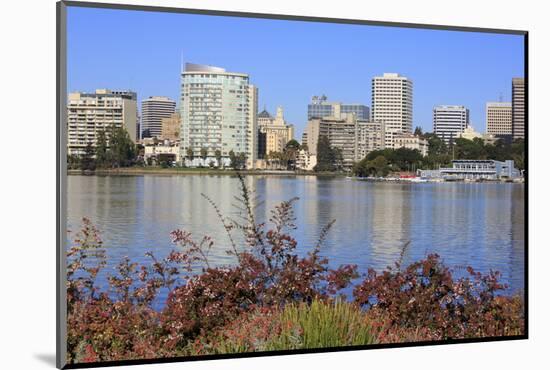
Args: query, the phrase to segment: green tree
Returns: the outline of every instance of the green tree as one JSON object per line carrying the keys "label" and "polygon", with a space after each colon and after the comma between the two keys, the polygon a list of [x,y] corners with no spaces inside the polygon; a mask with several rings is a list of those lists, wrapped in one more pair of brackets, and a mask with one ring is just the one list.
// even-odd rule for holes
{"label": "green tree", "polygon": [[92,142],[88,142],[80,159],[80,163],[82,171],[94,171],[96,168],[96,164],[94,156],[95,155],[95,151],[91,143]]}
{"label": "green tree", "polygon": [[244,168],[246,161],[246,157],[244,153],[240,153],[236,154],[231,150],[229,153],[230,161],[230,166],[234,169],[240,169]]}
{"label": "green tree", "polygon": [[487,159],[487,154],[485,149],[485,145],[483,140],[479,138],[475,138],[472,140],[461,138],[457,138],[454,142],[454,154],[456,159]]}
{"label": "green tree", "polygon": [[113,167],[126,167],[132,165],[134,162],[137,154],[135,145],[131,139],[127,131],[121,127],[113,128],[109,140],[109,148],[111,163]]}
{"label": "green tree", "polygon": [[208,154],[208,150],[205,148],[201,148],[200,151],[200,155],[203,161],[204,162],[207,158]]}
{"label": "green tree", "polygon": [[238,160],[237,165],[238,163],[238,168],[244,168],[246,165],[246,160],[247,158],[245,153],[241,152],[242,153],[239,153],[237,157]]}
{"label": "green tree", "polygon": [[379,156],[374,159],[375,160],[370,161],[368,166],[376,176],[387,176],[389,169],[387,161],[385,157],[383,156]]}
{"label": "green tree", "polygon": [[341,157],[341,152],[339,155],[338,151],[331,147],[328,138],[325,136],[319,136],[317,147],[317,164],[314,168],[314,171],[318,172],[331,171],[336,171],[338,168],[339,157]]}
{"label": "green tree", "polygon": [[423,131],[421,127],[417,126],[414,131],[414,135],[416,136],[423,137]]}
{"label": "green tree", "polygon": [[235,168],[236,162],[236,156],[233,150],[230,150],[228,154],[229,155],[230,163],[230,167]]}
{"label": "green tree", "polygon": [[286,164],[286,168],[289,169],[295,169],[295,165],[297,156],[300,149],[300,145],[296,140],[292,139],[286,143],[283,154],[283,160]]}
{"label": "green tree", "polygon": [[352,169],[352,173],[358,177],[377,176],[386,176],[389,172],[389,167],[387,159],[382,155],[377,155],[374,159],[370,160],[366,157],[362,160],[354,165]]}
{"label": "green tree", "polygon": [[186,151],[186,156],[188,160],[192,162],[194,159],[194,152],[192,148],[188,147]]}
{"label": "green tree", "polygon": [[104,167],[110,164],[110,160],[109,149],[107,140],[107,136],[105,130],[99,130],[96,135],[96,149],[95,147],[96,155],[96,163],[98,167]]}
{"label": "green tree", "polygon": [[67,157],[67,161],[68,169],[75,169],[80,168],[80,157],[77,155],[68,154]]}
{"label": "green tree", "polygon": [[525,169],[525,143],[524,139],[517,139],[511,144],[510,151],[510,157],[507,159],[511,159],[515,161],[515,165],[518,169],[523,170]]}

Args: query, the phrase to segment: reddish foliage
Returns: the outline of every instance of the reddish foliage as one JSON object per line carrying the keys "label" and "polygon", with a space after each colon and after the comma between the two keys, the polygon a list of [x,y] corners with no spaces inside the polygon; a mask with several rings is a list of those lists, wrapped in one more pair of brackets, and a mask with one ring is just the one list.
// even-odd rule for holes
{"label": "reddish foliage", "polygon": [[[492,271],[486,275],[467,269],[471,277],[453,280],[451,271],[441,263],[438,255],[432,254],[424,260],[412,264],[405,269],[388,269],[379,274],[371,269],[363,282],[354,289],[355,302],[369,309],[369,316],[375,319],[379,324],[382,337],[389,335],[397,328],[402,331],[416,330],[418,335],[426,340],[512,335],[523,333],[523,315],[522,302],[519,297],[500,297],[495,294],[507,287],[497,282],[501,274]],[[418,334],[418,328],[422,328],[422,335]]]}
{"label": "reddish foliage", "polygon": [[[214,242],[207,236],[196,242],[188,231],[176,230],[170,235],[178,248],[163,259],[158,259],[151,253],[147,253],[152,263],[140,266],[126,258],[119,263],[116,275],[109,277],[109,292],[100,292],[95,283],[99,271],[105,266],[106,254],[97,230],[87,219],[83,219],[83,227],[67,254],[68,356],[69,363],[177,356],[201,352],[200,348],[216,338],[212,333],[232,334],[232,323],[246,323],[250,329],[250,340],[265,338],[269,325],[264,325],[272,311],[291,303],[331,300],[358,276],[356,265],[345,265],[333,270],[328,268],[328,260],[321,256],[321,246],[332,223],[322,230],[317,245],[302,258],[296,252],[297,242],[290,234],[295,228],[292,206],[296,199],[281,203],[272,212],[270,220],[271,228],[256,222],[251,204],[251,194],[240,177],[242,193],[239,199],[242,222],[223,216],[215,204],[205,196],[216,212],[229,240],[228,253],[236,257],[236,266],[213,267],[208,256]],[[453,281],[450,269],[442,265],[437,255],[431,255],[401,271],[399,264],[380,273],[370,270],[364,281],[354,288],[354,300],[365,309],[374,329],[379,332],[379,342],[391,342],[519,334],[523,333],[523,306],[520,297],[502,297],[495,294],[505,287],[498,282],[499,274],[495,272],[485,275],[469,270],[471,278]],[[165,307],[160,312],[153,309],[152,304],[161,288],[170,291]],[[233,234],[236,230],[244,233],[245,245],[237,245]],[[243,339],[239,341],[246,348],[254,348]]]}

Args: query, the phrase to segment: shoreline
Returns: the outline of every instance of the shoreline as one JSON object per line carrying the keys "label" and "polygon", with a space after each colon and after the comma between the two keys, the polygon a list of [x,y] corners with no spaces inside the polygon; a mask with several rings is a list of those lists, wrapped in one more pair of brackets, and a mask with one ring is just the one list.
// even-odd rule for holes
{"label": "shoreline", "polygon": [[[106,169],[98,169],[88,174],[83,173],[81,169],[67,169],[67,175],[88,175],[92,176],[96,175],[103,176],[130,176],[153,175],[178,175],[182,176],[189,175],[205,175],[203,176],[215,175],[236,176],[236,172],[232,170],[185,168],[154,168],[140,167],[142,168],[128,167],[130,168]],[[262,175],[285,176],[308,176],[331,177],[345,177],[350,175],[345,173],[298,171],[270,170],[242,170],[238,171],[243,175]]]}
{"label": "shoreline", "polygon": [[[350,177],[348,173],[336,172],[291,171],[289,170],[243,170],[239,172],[246,176],[291,176],[295,177],[302,176],[310,176],[332,178],[346,178],[357,181],[374,182],[405,183],[415,184],[418,183],[449,183],[453,182],[460,183],[472,183],[476,184],[483,183],[503,183],[524,184],[524,180],[518,181],[504,180],[480,180],[474,181],[461,179],[445,180],[436,180],[414,181],[404,178],[386,178],[388,179]],[[204,168],[200,169],[196,168],[169,168],[131,167],[129,168],[107,169],[99,169],[89,173],[84,173],[78,169],[67,169],[67,175],[102,176],[143,176],[147,175],[164,176],[184,176],[188,175],[213,176],[236,176],[235,172],[231,170],[210,169]]]}

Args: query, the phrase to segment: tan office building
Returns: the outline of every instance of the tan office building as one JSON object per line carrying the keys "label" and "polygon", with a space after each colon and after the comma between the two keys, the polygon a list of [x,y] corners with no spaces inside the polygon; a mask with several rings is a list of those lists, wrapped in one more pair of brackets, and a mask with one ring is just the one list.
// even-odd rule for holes
{"label": "tan office building", "polygon": [[265,109],[257,115],[258,130],[265,135],[265,153],[261,154],[268,154],[274,152],[283,152],[286,145],[289,141],[294,139],[294,126],[285,121],[282,107],[278,107],[277,112],[275,117],[272,117]]}
{"label": "tan office building", "polygon": [[160,138],[164,140],[179,141],[180,137],[181,125],[181,121],[179,112],[171,114],[169,117],[161,118],[161,133]]}
{"label": "tan office building", "polygon": [[303,138],[308,147],[308,150],[311,155],[317,155],[317,146],[320,135],[327,137],[331,147],[339,149],[342,154],[344,168],[350,169],[354,163],[364,158],[370,151],[384,149],[385,145],[385,137],[384,124],[380,122],[372,122],[357,119],[355,114],[351,113],[345,114],[335,117],[312,118],[308,121]]}
{"label": "tan office building", "polygon": [[428,140],[410,133],[402,133],[400,134],[396,134],[394,138],[394,149],[404,148],[414,150],[418,150],[422,156],[427,156],[428,154],[429,145]]}
{"label": "tan office building", "polygon": [[67,141],[68,155],[82,155],[88,143],[95,147],[97,140],[97,133],[103,130],[109,135],[109,129],[122,127],[127,131],[132,141],[136,142],[137,136],[137,93],[130,91],[123,91],[102,89],[98,89],[93,93],[74,92],[69,94],[67,108]]}
{"label": "tan office building", "polygon": [[486,105],[486,130],[487,134],[498,136],[512,136],[512,104],[508,102],[488,102]]}

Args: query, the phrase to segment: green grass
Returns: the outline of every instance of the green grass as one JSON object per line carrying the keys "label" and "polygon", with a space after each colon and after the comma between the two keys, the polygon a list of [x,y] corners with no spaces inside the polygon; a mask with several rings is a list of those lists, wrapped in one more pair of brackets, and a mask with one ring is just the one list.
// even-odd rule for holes
{"label": "green grass", "polygon": [[[278,318],[282,325],[281,333],[271,338],[266,345],[267,350],[303,349],[321,348],[373,344],[376,340],[363,312],[354,305],[342,302],[328,303],[315,301],[310,305],[290,305],[285,307]],[[289,323],[292,325],[284,325]]]}

